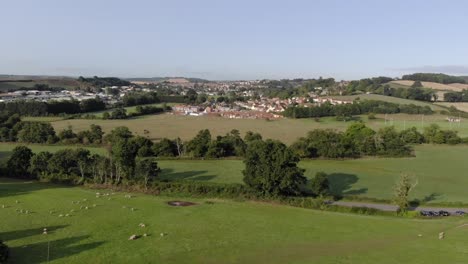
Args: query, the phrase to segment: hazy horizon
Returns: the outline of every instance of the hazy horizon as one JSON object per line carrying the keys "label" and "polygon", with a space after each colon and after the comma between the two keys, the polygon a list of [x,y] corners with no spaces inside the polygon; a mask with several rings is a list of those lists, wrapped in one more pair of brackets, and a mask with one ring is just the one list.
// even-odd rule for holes
{"label": "hazy horizon", "polygon": [[7,25],[3,30],[5,41],[0,42],[0,73],[18,75],[87,76],[112,76],[126,78],[143,78],[173,76],[200,78],[212,80],[241,80],[332,77],[338,80],[346,80],[380,76],[398,77],[404,74],[416,72],[432,72],[456,75],[468,75],[468,50],[465,46],[468,41],[468,36],[464,32],[468,19],[464,10],[468,9],[468,2],[456,0],[450,1],[337,1],[238,1],[234,2],[212,1],[98,1],[21,0],[4,2],[0,24]]}

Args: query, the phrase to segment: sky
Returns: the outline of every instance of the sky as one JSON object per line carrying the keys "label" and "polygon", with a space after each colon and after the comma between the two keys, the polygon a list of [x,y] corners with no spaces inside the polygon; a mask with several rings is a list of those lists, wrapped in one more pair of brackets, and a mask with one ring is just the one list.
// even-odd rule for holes
{"label": "sky", "polygon": [[310,0],[306,1],[292,0],[169,0],[165,1],[151,0],[40,0],[1,0],[0,5],[0,74],[21,74],[44,75],[140,77],[173,76],[197,77],[215,80],[303,78],[333,77],[338,80],[345,80],[379,76],[397,77],[410,72],[439,72],[458,75],[468,75],[468,1],[447,0],[443,1],[425,0]]}

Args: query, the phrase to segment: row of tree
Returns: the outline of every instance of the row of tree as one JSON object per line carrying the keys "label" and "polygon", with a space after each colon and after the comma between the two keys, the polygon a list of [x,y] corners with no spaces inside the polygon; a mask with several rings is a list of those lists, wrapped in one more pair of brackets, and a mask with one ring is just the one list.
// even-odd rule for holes
{"label": "row of tree", "polygon": [[106,107],[105,103],[98,97],[94,98],[80,101],[75,100],[63,101],[57,101],[41,102],[29,100],[19,100],[11,102],[5,102],[0,103],[0,112],[10,114],[18,114],[21,116],[44,116],[64,114],[74,114],[91,112],[104,110]]}
{"label": "row of tree", "polygon": [[451,102],[468,102],[468,90],[464,89],[463,91],[459,92],[448,92],[444,94],[444,101]]}
{"label": "row of tree", "polygon": [[334,105],[327,103],[317,106],[310,107],[296,106],[290,107],[285,110],[283,114],[285,117],[294,118],[310,118],[331,116],[344,117],[349,117],[357,115],[373,113],[382,114],[394,114],[398,113],[417,114],[432,114],[433,112],[429,106],[419,106],[412,104],[398,104],[373,100],[356,100],[351,104],[346,104]]}

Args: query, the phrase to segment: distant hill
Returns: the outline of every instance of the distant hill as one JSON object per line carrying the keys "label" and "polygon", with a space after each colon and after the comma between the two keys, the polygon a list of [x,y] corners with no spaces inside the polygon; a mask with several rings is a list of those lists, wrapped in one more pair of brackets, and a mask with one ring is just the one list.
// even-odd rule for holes
{"label": "distant hill", "polygon": [[199,78],[187,77],[152,77],[150,78],[128,78],[124,79],[127,80],[131,82],[141,82],[154,83],[167,81],[169,82],[173,81],[174,82],[204,82],[202,83],[211,82],[208,80]]}
{"label": "distant hill", "polygon": [[37,76],[15,75],[0,75],[0,92],[5,92],[31,88],[38,84],[47,85],[50,87],[58,87],[66,89],[73,89],[82,85],[78,80],[70,77],[46,76]]}

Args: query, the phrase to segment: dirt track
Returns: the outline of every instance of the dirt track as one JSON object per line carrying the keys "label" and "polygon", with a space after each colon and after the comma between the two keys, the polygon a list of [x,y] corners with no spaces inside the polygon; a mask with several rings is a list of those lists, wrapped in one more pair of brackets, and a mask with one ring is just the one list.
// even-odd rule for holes
{"label": "dirt track", "polygon": [[[396,211],[398,207],[396,205],[371,203],[357,202],[336,201],[331,204],[336,205],[350,207],[364,207],[373,208],[384,211]],[[468,212],[468,208],[462,208],[440,207],[435,207],[420,206],[416,207],[410,208],[410,210],[417,211],[438,211],[442,210],[446,211],[450,213],[454,213],[457,211],[461,211]]]}

